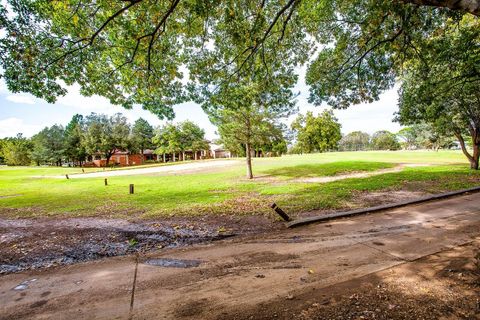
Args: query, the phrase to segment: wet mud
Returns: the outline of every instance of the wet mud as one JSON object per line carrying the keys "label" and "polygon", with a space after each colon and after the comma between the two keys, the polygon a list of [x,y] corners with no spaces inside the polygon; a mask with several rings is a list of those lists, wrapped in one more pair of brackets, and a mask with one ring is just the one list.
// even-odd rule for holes
{"label": "wet mud", "polygon": [[145,263],[145,264],[154,266],[163,267],[185,268],[191,268],[201,266],[199,265],[203,262],[199,260],[172,259],[174,258],[158,258],[156,259],[149,259],[143,262]]}
{"label": "wet mud", "polygon": [[233,236],[232,231],[214,224],[210,226],[204,225],[171,222],[167,223],[151,222],[131,222],[124,220],[87,218],[77,219],[50,220],[18,219],[0,219],[0,274],[6,274],[35,269],[41,269],[110,257],[131,254],[139,252],[143,253],[156,250],[218,240]]}

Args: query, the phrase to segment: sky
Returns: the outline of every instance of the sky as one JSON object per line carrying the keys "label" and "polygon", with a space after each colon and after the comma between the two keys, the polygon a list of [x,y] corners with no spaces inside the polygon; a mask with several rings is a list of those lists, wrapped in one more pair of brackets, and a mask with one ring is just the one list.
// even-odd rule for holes
{"label": "sky", "polygon": [[[138,106],[130,110],[126,110],[119,106],[111,105],[108,100],[99,96],[85,97],[80,95],[78,86],[69,87],[67,95],[58,99],[56,103],[50,104],[27,93],[13,93],[8,90],[4,82],[0,78],[0,138],[12,136],[22,132],[25,137],[30,137],[45,127],[55,124],[61,124],[65,126],[75,114],[87,115],[92,112],[112,115],[119,112],[125,115],[132,123],[141,116],[155,126],[161,125],[166,122],[160,120],[154,115]],[[346,134],[350,132],[359,130],[371,134],[379,130],[388,130],[396,133],[400,128],[399,124],[392,122],[394,113],[398,110],[397,103],[398,97],[396,88],[384,93],[376,103],[355,105],[346,110],[334,110],[335,114],[342,126],[342,133]],[[190,120],[196,123],[205,130],[207,139],[213,139],[217,137],[215,127],[209,122],[208,118],[199,105],[191,102],[178,105],[174,107],[176,115],[174,122]],[[297,99],[297,104],[301,113],[311,111],[316,114],[329,107],[325,106],[317,107],[308,103],[308,88],[304,83],[304,72],[300,71],[299,81],[296,86],[294,91],[300,94]],[[296,117],[294,116],[285,121],[289,124]]]}

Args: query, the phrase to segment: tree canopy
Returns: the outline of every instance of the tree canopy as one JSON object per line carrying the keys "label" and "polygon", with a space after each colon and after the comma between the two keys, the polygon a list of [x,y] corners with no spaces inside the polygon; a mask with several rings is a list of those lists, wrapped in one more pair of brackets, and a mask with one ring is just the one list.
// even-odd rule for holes
{"label": "tree canopy", "polygon": [[[440,135],[452,135],[456,136],[464,153],[470,162],[472,169],[478,169],[480,152],[480,23],[478,19],[466,17],[459,22],[450,21],[438,30],[438,35],[427,40],[429,56],[424,56],[428,64],[418,63],[410,63],[404,76],[400,92],[400,108],[397,118],[402,124],[412,124],[420,122],[425,122],[432,126]],[[464,136],[470,136],[473,150],[471,154],[466,146]]]}
{"label": "tree canopy", "polygon": [[32,146],[31,142],[21,134],[17,134],[17,136],[3,139],[2,144],[1,153],[2,151],[2,157],[7,165],[16,166],[22,166],[31,164],[30,154],[30,150]]}
{"label": "tree canopy", "polygon": [[409,150],[416,149],[430,149],[437,150],[441,148],[448,148],[452,147],[453,143],[452,133],[448,133],[443,130],[440,131],[432,125],[428,123],[419,122],[403,128],[397,133],[397,137],[399,137],[404,148]]}
{"label": "tree canopy", "polygon": [[[336,107],[345,107],[353,103],[376,100],[383,90],[391,87],[409,58],[421,60],[425,53],[424,41],[449,19],[459,20],[464,15],[479,15],[479,1],[452,1],[416,0],[391,1],[355,0],[321,1],[311,0],[246,1],[165,0],[87,1],[7,0],[8,5],[0,8],[0,25],[5,36],[0,40],[0,66],[9,90],[29,92],[50,102],[66,92],[64,84],[79,83],[83,95],[97,94],[106,97],[114,104],[130,108],[137,103],[161,117],[173,118],[172,105],[194,98],[191,93],[225,82],[235,81],[253,73],[264,78],[270,78],[280,68],[287,70],[311,60],[307,75],[307,82],[311,87],[311,101],[317,104],[326,101]],[[259,73],[257,65],[263,65]]]}
{"label": "tree canopy", "polygon": [[118,113],[109,117],[105,115],[93,113],[86,117],[86,131],[84,135],[84,145],[88,153],[91,154],[101,153],[106,159],[106,165],[108,166],[111,157],[115,152],[117,150],[128,150],[130,143],[129,137],[130,135],[130,126],[127,121],[126,117]]}
{"label": "tree canopy", "polygon": [[[180,144],[181,148],[183,152],[187,151],[193,151],[195,155],[196,160],[196,152],[201,150],[205,150],[209,149],[209,145],[205,138],[205,131],[196,124],[190,121],[184,121],[179,124],[179,128],[180,136],[179,134]],[[185,161],[185,154],[183,158]]]}
{"label": "tree canopy", "polygon": [[294,130],[296,137],[296,143],[294,148],[297,152],[302,153],[323,152],[337,149],[341,136],[340,130],[341,126],[331,110],[325,110],[315,117],[312,112],[308,112],[305,116],[301,114],[298,116],[292,124],[292,129]]}
{"label": "tree canopy", "polygon": [[291,90],[295,78],[288,75],[279,74],[274,82],[266,82],[259,80],[253,81],[245,78],[242,83],[237,85],[227,84],[222,85],[219,90],[206,96],[203,105],[212,123],[216,125],[222,141],[226,146],[235,150],[244,149],[247,165],[247,177],[251,179],[253,175],[251,160],[251,152],[257,147],[270,144],[283,138],[282,126],[279,121],[296,111],[295,96]]}
{"label": "tree canopy", "polygon": [[[168,123],[160,127],[156,128],[154,135],[152,139],[153,144],[156,146],[155,153],[159,154],[172,153],[174,154],[180,151],[179,144],[179,134],[176,126],[172,123]],[[175,162],[175,155],[173,159]]]}
{"label": "tree canopy", "polygon": [[[199,102],[209,114],[216,113],[217,106],[225,106],[229,96],[236,96],[235,87],[259,86],[267,92],[262,98],[282,99],[289,95],[299,66],[307,64],[306,82],[310,87],[309,101],[317,105],[326,103],[335,108],[346,108],[354,104],[376,101],[382,92],[392,87],[399,79],[405,83],[402,87],[402,105],[407,106],[410,98],[435,86],[435,79],[446,79],[434,90],[443,92],[425,102],[426,97],[433,97],[433,92],[422,97],[429,110],[420,106],[416,111],[401,111],[399,119],[404,122],[414,114],[424,112],[428,118],[442,109],[447,116],[437,118],[436,123],[445,122],[444,128],[454,132],[473,167],[478,167],[478,125],[469,123],[478,116],[471,113],[478,97],[468,94],[478,89],[478,58],[480,1],[391,0],[278,0],[274,1],[254,0],[135,0],[115,1],[71,0],[59,1],[37,0],[8,0],[0,9],[0,71],[10,91],[27,92],[51,102],[66,92],[66,85],[78,83],[84,95],[98,94],[109,99],[111,103],[128,108],[138,104],[162,118],[173,118],[173,105],[189,100]],[[452,105],[470,105],[468,120],[460,112],[443,107],[433,110],[430,106],[442,104],[437,101],[448,101]],[[467,133],[472,137],[473,155],[469,153],[462,138]],[[283,86],[283,94],[270,97],[268,92],[274,86]],[[448,65],[448,80],[440,71]],[[419,89],[411,84],[425,81]],[[230,106],[230,112],[242,105]]]}
{"label": "tree canopy", "polygon": [[160,154],[172,154],[174,162],[176,159],[175,153],[183,153],[182,160],[185,160],[185,151],[193,151],[195,159],[197,159],[196,152],[201,150],[205,150],[209,149],[209,145],[205,138],[205,131],[191,121],[185,121],[177,124],[167,123],[164,125],[157,128],[152,139],[153,144],[156,148],[155,153]]}
{"label": "tree canopy", "polygon": [[395,134],[385,130],[375,132],[372,136],[371,141],[372,148],[375,150],[389,150],[393,151],[398,150],[400,149],[400,145]]}
{"label": "tree canopy", "polygon": [[85,147],[82,143],[85,125],[83,116],[79,114],[75,114],[65,128],[64,143],[64,155],[67,161],[75,163],[80,164],[86,159],[87,153]]}
{"label": "tree canopy", "polygon": [[154,135],[154,130],[152,126],[143,118],[139,118],[133,124],[131,132],[130,151],[139,150],[143,157],[144,150],[151,148],[153,148],[152,139]]}
{"label": "tree canopy", "polygon": [[30,153],[30,158],[38,164],[52,164],[61,165],[62,163],[65,151],[65,129],[60,125],[53,125],[53,126],[45,128],[37,134],[32,137],[33,148]]}
{"label": "tree canopy", "polygon": [[370,146],[370,135],[367,133],[359,131],[354,131],[342,137],[339,143],[339,149],[343,151],[353,151],[368,150]]}

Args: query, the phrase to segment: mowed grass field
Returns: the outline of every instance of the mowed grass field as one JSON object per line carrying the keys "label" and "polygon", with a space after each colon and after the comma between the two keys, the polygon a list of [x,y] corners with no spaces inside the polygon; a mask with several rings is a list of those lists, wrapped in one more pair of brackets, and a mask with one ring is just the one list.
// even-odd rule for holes
{"label": "mowed grass field", "polygon": [[[252,180],[245,179],[245,167],[243,159],[233,159],[234,165],[221,168],[210,168],[201,173],[197,171],[173,174],[157,174],[108,177],[108,186],[104,186],[104,178],[64,179],[52,178],[51,176],[80,173],[81,168],[19,167],[0,167],[0,215],[12,217],[67,216],[95,216],[137,218],[152,218],[176,215],[198,216],[205,214],[234,214],[238,215],[261,214],[271,214],[270,204],[274,202],[292,214],[321,209],[329,210],[362,206],[356,199],[358,195],[370,192],[405,190],[435,193],[474,186],[480,184],[480,173],[470,170],[465,158],[460,151],[399,151],[395,152],[342,152],[285,156],[278,158],[257,158],[252,162],[256,178]],[[419,164],[423,166],[407,166],[397,171],[366,177],[344,179],[325,183],[308,182],[306,178],[336,176],[398,167],[401,164]],[[129,195],[128,187],[132,182],[135,186],[135,194]],[[89,169],[85,171],[98,171],[98,169]]]}

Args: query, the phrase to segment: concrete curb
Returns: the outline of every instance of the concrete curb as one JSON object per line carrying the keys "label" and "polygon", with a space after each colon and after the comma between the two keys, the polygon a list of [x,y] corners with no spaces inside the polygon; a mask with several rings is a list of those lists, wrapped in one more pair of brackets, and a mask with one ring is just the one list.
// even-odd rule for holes
{"label": "concrete curb", "polygon": [[350,217],[367,214],[390,209],[398,208],[414,204],[417,204],[435,200],[443,199],[471,192],[480,192],[480,186],[470,188],[456,191],[448,192],[430,196],[422,197],[417,199],[391,204],[383,205],[367,208],[358,209],[349,211],[339,212],[334,213],[321,216],[311,217],[301,219],[290,222],[287,225],[288,228],[293,228],[313,223],[322,222],[342,218]]}

